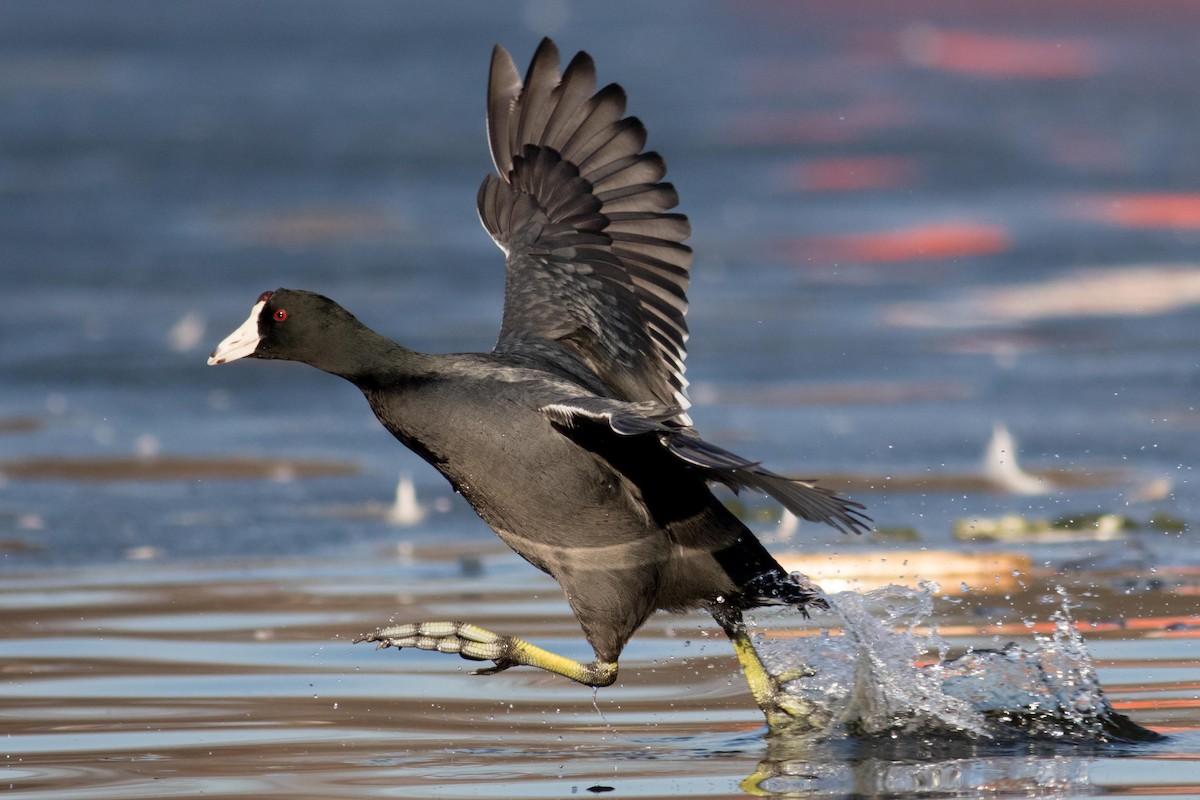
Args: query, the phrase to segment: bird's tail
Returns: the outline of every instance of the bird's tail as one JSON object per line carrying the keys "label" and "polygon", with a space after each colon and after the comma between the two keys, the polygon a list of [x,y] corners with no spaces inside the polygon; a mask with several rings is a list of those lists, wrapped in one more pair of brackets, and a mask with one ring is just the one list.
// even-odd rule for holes
{"label": "bird's tail", "polygon": [[749,602],[745,605],[791,605],[802,611],[806,616],[808,607],[827,609],[828,604],[824,597],[824,592],[815,584],[799,573],[788,574],[780,568],[762,574],[743,585],[743,592]]}

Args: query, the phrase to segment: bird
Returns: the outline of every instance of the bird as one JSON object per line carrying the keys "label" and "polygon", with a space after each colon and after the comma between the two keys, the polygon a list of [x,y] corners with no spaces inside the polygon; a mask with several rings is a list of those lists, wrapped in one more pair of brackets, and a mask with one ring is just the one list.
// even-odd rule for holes
{"label": "bird", "polygon": [[802,576],[789,574],[712,490],[713,484],[767,494],[800,518],[858,534],[870,528],[864,506],[810,480],[789,479],[700,437],[690,417],[685,374],[687,292],[692,261],[690,229],[659,153],[645,150],[646,128],[635,116],[625,116],[626,94],[615,82],[597,90],[594,59],[579,51],[561,71],[557,46],[547,37],[538,45],[523,79],[506,49],[493,47],[486,98],[487,136],[495,173],[486,175],[476,195],[480,222],[505,256],[504,303],[498,341],[489,353],[427,354],[408,349],[369,328],[336,302],[315,292],[282,288],[260,294],[248,318],[217,346],[207,362],[214,366],[245,358],[290,360],[310,365],[357,385],[384,429],[439,471],[507,545],[558,583],[596,657],[587,664],[463,621],[391,624],[357,638],[380,646],[445,652],[492,664],[475,672],[484,675],[523,665],[549,671],[594,688],[613,684],[624,645],[655,611],[707,610],[731,641],[755,700],[771,726],[812,726],[816,709],[785,691],[784,678],[766,670],[747,633],[743,610],[766,605],[824,607],[820,589]]}

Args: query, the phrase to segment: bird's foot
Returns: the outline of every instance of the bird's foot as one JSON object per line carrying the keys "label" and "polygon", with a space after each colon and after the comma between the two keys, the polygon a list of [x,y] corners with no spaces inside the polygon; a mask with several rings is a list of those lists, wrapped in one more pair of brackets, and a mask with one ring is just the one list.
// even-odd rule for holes
{"label": "bird's foot", "polygon": [[790,669],[775,675],[776,681],[782,691],[782,686],[797,680],[804,678],[813,677],[817,675],[817,671],[811,667],[806,665],[796,668]]}
{"label": "bird's foot", "polygon": [[405,624],[377,629],[374,633],[362,635],[355,639],[355,643],[372,641],[377,643],[377,649],[392,647],[399,649],[412,648],[460,655],[465,659],[479,661],[490,660],[495,662],[494,666],[477,670],[472,674],[492,674],[519,664],[510,657],[514,641],[512,637],[499,635],[472,624],[460,622],[424,622]]}
{"label": "bird's foot", "polygon": [[740,612],[719,608],[713,614],[730,639],[753,697],[763,713],[772,732],[785,731],[799,733],[818,730],[828,722],[827,713],[805,698],[787,691],[786,685],[795,680],[816,675],[816,671],[806,664],[775,674],[764,665],[742,620]]}
{"label": "bird's foot", "polygon": [[786,692],[781,686],[766,696],[760,696],[756,698],[765,717],[771,733],[808,733],[823,728],[827,722],[827,715],[807,700]]}
{"label": "bird's foot", "polygon": [[386,627],[356,638],[355,642],[374,641],[379,649],[388,647],[420,649],[448,653],[455,653],[470,660],[495,662],[493,666],[475,670],[473,674],[492,674],[520,665],[532,666],[561,675],[589,686],[607,686],[615,681],[618,668],[615,662],[596,661],[586,664],[564,657],[535,646],[521,638],[496,634],[473,624],[460,622],[423,622]]}
{"label": "bird's foot", "polygon": [[[766,719],[768,726],[773,733],[785,731],[802,733],[815,730],[823,726],[825,713],[809,701],[786,690],[787,684],[798,679],[812,677],[818,674],[812,668],[805,666],[774,674],[761,667],[761,672],[756,668],[762,663],[755,658],[756,664],[745,670],[753,694]],[[743,658],[743,668],[747,667],[747,661]]]}

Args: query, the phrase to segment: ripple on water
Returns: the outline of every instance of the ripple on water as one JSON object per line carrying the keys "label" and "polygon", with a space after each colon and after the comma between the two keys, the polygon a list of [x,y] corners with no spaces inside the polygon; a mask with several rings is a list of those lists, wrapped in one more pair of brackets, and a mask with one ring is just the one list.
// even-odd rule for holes
{"label": "ripple on water", "polygon": [[[15,798],[108,798],[210,795],[314,797],[476,797],[587,796],[589,787],[613,786],[615,796],[732,796],[740,789],[834,797],[855,793],[937,796],[1091,787],[1120,776],[1096,764],[1123,757],[1147,782],[1146,752],[1066,748],[1045,740],[992,742],[931,732],[895,736],[881,722],[878,736],[768,737],[726,642],[703,617],[655,616],[627,649],[619,682],[596,693],[537,671],[515,669],[485,677],[466,675],[476,664],[435,653],[378,651],[349,643],[350,636],[388,618],[433,619],[464,611],[489,628],[522,634],[573,657],[587,657],[587,648],[556,588],[515,561],[492,565],[472,582],[469,595],[425,564],[296,561],[285,566],[197,569],[154,564],[0,579],[0,593],[14,601],[0,611],[0,715]],[[835,614],[820,613],[811,621],[785,616],[762,644],[767,657],[803,657],[817,664],[830,704],[864,643],[894,652],[871,667],[900,683],[922,672],[898,669],[934,626],[959,632],[944,639],[947,659],[968,647],[1001,649],[985,635],[971,634],[969,601],[895,591],[888,595],[834,597]],[[1195,720],[1195,703],[1147,712],[1159,698],[1182,703],[1200,678],[1193,658],[1195,638],[1150,638],[1175,618],[1177,597],[1165,594],[1140,598],[1159,628],[1097,631],[1098,675],[1122,703],[1137,703],[1147,721]],[[1200,751],[1200,742],[1177,734],[1154,759]],[[1181,756],[1177,768],[1153,776],[1178,795],[1189,761]],[[329,592],[329,586],[353,584],[365,575],[354,592]],[[1048,587],[1036,585],[1029,596],[1043,598]],[[23,590],[29,590],[30,607],[19,605]],[[1023,645],[1037,649],[1032,633]]]}

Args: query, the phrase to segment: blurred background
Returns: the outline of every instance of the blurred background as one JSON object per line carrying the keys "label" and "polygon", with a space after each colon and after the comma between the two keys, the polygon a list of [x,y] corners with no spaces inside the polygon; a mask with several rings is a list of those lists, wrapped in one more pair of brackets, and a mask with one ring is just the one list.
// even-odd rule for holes
{"label": "blurred background", "polygon": [[[492,542],[491,535],[439,476],[381,430],[354,387],[311,369],[276,362],[205,366],[211,347],[244,319],[259,292],[285,285],[329,294],[375,329],[419,351],[490,350],[501,314],[503,261],[475,218],[474,192],[488,169],[483,98],[490,48],[499,41],[524,66],[543,34],[595,56],[601,83],[620,82],[665,160],[695,230],[689,368],[697,424],[707,438],[787,473],[822,478],[865,502],[884,534],[856,542],[815,526],[796,533],[799,549],[878,547],[888,535],[934,547],[950,543],[956,523],[1012,513],[1034,520],[1116,513],[1159,528],[1141,531],[1104,557],[1158,564],[1192,557],[1200,501],[1192,474],[1200,437],[1200,275],[1199,6],[1187,3],[1071,2],[681,2],[578,4],[555,0],[445,4],[376,2],[53,2],[0,4],[0,570],[116,562],[375,553],[404,542]],[[420,523],[401,529],[386,517],[402,472],[412,479]],[[982,462],[997,423],[1015,436],[990,470]],[[748,500],[764,531],[776,520]]]}

